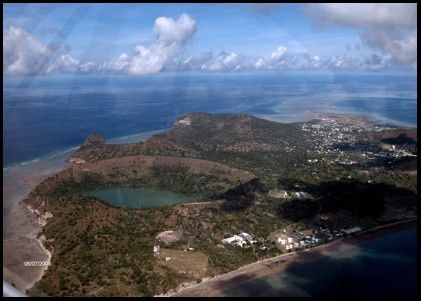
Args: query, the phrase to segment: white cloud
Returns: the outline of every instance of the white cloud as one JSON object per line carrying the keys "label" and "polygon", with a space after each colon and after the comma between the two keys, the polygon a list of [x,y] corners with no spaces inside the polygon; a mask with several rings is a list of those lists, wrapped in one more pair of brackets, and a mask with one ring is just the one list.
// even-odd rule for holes
{"label": "white cloud", "polygon": [[212,60],[214,55],[212,51],[207,51],[194,55],[192,55],[186,58],[181,56],[168,65],[166,69],[167,70],[177,71],[177,70],[181,71],[196,70],[202,70],[202,66],[204,68],[206,67],[204,65]]}
{"label": "white cloud", "polygon": [[385,54],[389,55],[398,63],[406,65],[411,65],[415,67],[417,63],[417,39],[416,32],[411,36],[405,39],[401,37],[397,36],[392,36],[390,32],[380,30],[375,32],[371,31],[364,32],[362,36],[368,46],[370,46],[373,48],[381,50]]}
{"label": "white cloud", "polygon": [[287,53],[288,49],[284,46],[283,47],[282,45],[278,47],[276,51],[271,54],[271,58],[275,60],[279,60],[281,58]]}
{"label": "white cloud", "polygon": [[196,30],[196,22],[190,16],[186,14],[182,14],[176,22],[173,19],[165,17],[160,17],[155,20],[155,25],[153,31],[159,41],[163,43],[170,44],[176,42],[180,44],[183,44],[193,36]]}
{"label": "white cloud", "polygon": [[337,24],[338,23],[346,26],[366,28],[370,27],[396,29],[397,28],[405,28],[412,29],[416,27],[417,21],[416,4],[382,3],[324,3],[320,4],[307,4],[307,12],[316,17],[320,18],[321,25]]}
{"label": "white cloud", "polygon": [[104,63],[100,68],[101,70],[112,71],[119,71],[117,72],[124,70],[129,64],[129,57],[125,52],[118,57],[113,59],[108,62]]}
{"label": "white cloud", "polygon": [[308,53],[304,52],[297,52],[289,51],[286,46],[281,45],[273,52],[269,55],[265,57],[255,60],[253,67],[259,70],[269,70],[292,69],[310,69],[322,67],[320,55],[312,55]]}
{"label": "white cloud", "polygon": [[[216,57],[212,57],[212,59],[206,64],[208,65],[203,66],[202,70],[205,70],[213,72],[222,71],[232,71],[238,66],[240,66],[241,60],[240,56],[236,53],[232,52],[233,53],[220,52]],[[240,67],[236,69],[240,69]]]}
{"label": "white cloud", "polygon": [[[157,18],[153,28],[154,40],[149,45],[137,45],[131,53],[124,53],[101,64],[90,62],[82,62],[70,55],[70,48],[57,51],[52,47],[44,44],[24,30],[12,26],[3,30],[3,73],[7,75],[25,75],[48,74],[56,72],[74,72],[81,73],[104,72],[131,74],[148,74],[166,71],[240,72],[250,70],[317,69],[325,68],[338,69],[364,69],[375,70],[391,68],[392,62],[416,66],[417,39],[416,34],[416,11],[408,11],[412,6],[405,5],[385,6],[378,4],[371,4],[367,6],[352,4],[309,4],[306,11],[319,19],[322,25],[347,26],[360,28],[363,41],[376,52],[365,57],[352,57],[350,50],[346,56],[321,57],[318,53],[300,52],[288,49],[285,45],[280,45],[273,51],[259,57],[249,57],[236,52],[221,51],[217,53],[209,51],[187,57],[183,55],[183,51],[196,32],[196,21],[184,13],[177,19],[162,17]],[[351,43],[346,48],[351,49]]]}
{"label": "white cloud", "polygon": [[182,14],[177,21],[170,18],[160,17],[155,20],[155,24],[153,30],[155,37],[155,41],[150,45],[140,45],[136,46],[132,54],[128,55],[124,53],[101,66],[101,70],[122,72],[135,75],[156,73],[161,71],[178,58],[185,45],[193,36],[196,30],[196,23],[191,17],[186,14]]}
{"label": "white cloud", "polygon": [[71,56],[68,50],[57,51],[53,47],[45,45],[23,29],[11,26],[3,31],[3,74],[10,76],[32,76],[40,74],[48,74],[58,72],[75,72],[79,71],[80,61]]}
{"label": "white cloud", "polygon": [[97,66],[96,64],[92,62],[88,62],[88,63],[81,64],[80,63],[78,72],[83,73],[89,73],[96,72],[97,70]]}
{"label": "white cloud", "polygon": [[3,29],[3,74],[15,75],[31,73],[29,69],[30,65],[34,70],[38,70],[42,67],[37,65],[37,57],[43,58],[45,53],[47,52],[47,48],[44,45],[21,29],[10,26],[7,30]]}
{"label": "white cloud", "polygon": [[329,68],[334,69],[352,69],[351,61],[350,61],[349,57],[339,56],[333,56],[326,62],[326,66]]}
{"label": "white cloud", "polygon": [[346,69],[357,70],[377,70],[391,68],[391,61],[390,57],[376,54],[372,54],[366,57],[348,55],[344,56],[339,55],[322,59],[321,55],[302,52],[287,51],[285,46],[279,46],[275,51],[264,57],[258,58],[249,57],[233,52],[229,53],[222,51],[218,53],[206,52],[186,58],[180,58],[172,64],[168,66],[167,70],[190,71],[217,72],[260,71],[270,70],[274,71],[278,70],[295,69],[327,69],[342,70]]}
{"label": "white cloud", "polygon": [[363,63],[364,69],[377,70],[378,70],[390,67],[390,56],[382,57],[376,54],[372,54],[365,58],[365,59]]}
{"label": "white cloud", "polygon": [[258,59],[254,65],[255,68],[259,69],[265,66],[263,65],[265,64],[263,59],[259,58],[261,59]]}
{"label": "white cloud", "polygon": [[[178,70],[198,70],[210,72],[226,72],[248,70],[252,68],[253,59],[240,54],[233,52],[228,53],[224,51],[220,51],[219,54],[209,51],[195,55],[191,56],[186,59],[182,59],[178,64],[176,63]],[[175,66],[170,69],[174,70]]]}
{"label": "white cloud", "polygon": [[403,4],[397,3],[368,3],[364,4],[348,3],[332,4],[334,3],[325,3],[323,4],[308,4],[305,11],[316,19],[319,26],[339,26],[357,28],[362,31],[361,38],[365,44],[375,50],[380,50],[385,56],[389,55],[394,62],[399,64],[416,66],[417,60],[417,4],[413,3],[407,3]]}
{"label": "white cloud", "polygon": [[373,53],[365,57],[358,58],[351,56],[347,55],[343,56],[335,56],[330,58],[323,63],[325,67],[331,69],[340,69],[363,70],[382,70],[391,68],[392,64],[390,56],[384,56],[377,54]]}

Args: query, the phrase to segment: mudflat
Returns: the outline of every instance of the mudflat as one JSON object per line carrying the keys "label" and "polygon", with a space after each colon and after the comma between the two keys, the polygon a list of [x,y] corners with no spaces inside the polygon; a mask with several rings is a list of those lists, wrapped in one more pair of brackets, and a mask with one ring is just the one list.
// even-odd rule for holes
{"label": "mudflat", "polygon": [[66,168],[68,164],[64,162],[68,154],[64,153],[54,157],[42,160],[30,162],[13,166],[3,171],[3,279],[14,286],[18,290],[24,292],[35,284],[42,276],[46,268],[45,267],[35,266],[28,267],[24,266],[24,261],[48,261],[50,257],[49,252],[45,249],[37,238],[37,234],[42,227],[35,218],[35,216],[23,205],[20,202],[34,187],[53,174]]}

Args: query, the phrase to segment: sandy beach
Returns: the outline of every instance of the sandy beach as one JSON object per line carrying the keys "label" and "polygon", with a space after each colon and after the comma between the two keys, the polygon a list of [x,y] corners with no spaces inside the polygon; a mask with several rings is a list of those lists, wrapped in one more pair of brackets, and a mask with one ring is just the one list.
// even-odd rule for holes
{"label": "sandy beach", "polygon": [[[159,296],[178,297],[199,297],[210,296],[217,297],[224,296],[226,291],[230,291],[235,287],[242,283],[246,283],[251,280],[270,275],[279,274],[290,266],[294,264],[312,260],[325,256],[341,256],[342,251],[352,248],[356,245],[365,241],[387,234],[412,227],[416,227],[417,222],[416,219],[391,224],[371,229],[354,236],[350,236],[308,249],[302,250],[281,255],[256,262],[245,266],[231,272],[208,279],[204,279],[201,283],[197,284],[190,283],[180,287],[176,292],[171,292]],[[307,296],[307,294],[299,288],[288,283],[284,283],[284,290],[288,295],[301,296]]]}

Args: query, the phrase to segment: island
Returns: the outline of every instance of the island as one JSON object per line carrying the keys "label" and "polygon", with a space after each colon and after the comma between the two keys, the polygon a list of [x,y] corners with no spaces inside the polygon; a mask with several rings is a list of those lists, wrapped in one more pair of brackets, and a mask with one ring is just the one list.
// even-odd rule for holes
{"label": "island", "polygon": [[[220,275],[238,270],[256,262],[292,255],[299,251],[331,245],[334,241],[355,239],[361,233],[384,232],[414,221],[417,217],[417,130],[375,123],[360,117],[343,115],[320,115],[307,122],[280,123],[245,114],[188,113],[177,118],[171,130],[156,134],[141,143],[109,144],[98,134],[93,134],[67,159],[72,166],[53,175],[34,188],[22,202],[43,226],[38,238],[51,255],[51,264],[40,279],[27,293],[33,296],[149,296],[177,294],[188,286],[194,286]],[[185,197],[171,203],[154,205],[124,206],[124,193],[170,193]],[[123,194],[121,205],[99,198],[97,191]]]}

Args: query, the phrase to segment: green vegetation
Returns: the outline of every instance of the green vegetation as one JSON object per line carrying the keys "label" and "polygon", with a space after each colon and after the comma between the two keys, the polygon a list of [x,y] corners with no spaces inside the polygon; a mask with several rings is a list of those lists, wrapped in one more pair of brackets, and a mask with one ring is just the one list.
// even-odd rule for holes
{"label": "green vegetation", "polygon": [[[416,205],[417,188],[416,176],[368,160],[361,155],[360,148],[380,151],[379,142],[368,132],[351,132],[361,143],[334,145],[342,150],[333,149],[321,155],[315,145],[327,142],[316,135],[319,131],[307,132],[302,130],[303,123],[282,124],[244,115],[193,113],[179,118],[191,118],[191,125],[176,125],[170,132],[157,135],[146,141],[132,144],[113,145],[104,143],[98,136],[91,137],[73,156],[102,167],[102,174],[83,170],[83,164],[72,172],[65,171],[45,181],[30,194],[26,202],[43,211],[51,212],[53,217],[42,230],[47,239],[46,247],[53,251],[52,264],[43,277],[29,293],[33,295],[76,296],[88,295],[107,296],[152,296],[175,288],[185,281],[200,280],[171,269],[153,254],[153,246],[157,244],[156,235],[163,231],[178,229],[182,232],[181,240],[167,247],[182,250],[189,246],[209,257],[206,275],[211,276],[230,271],[260,259],[274,256],[281,252],[270,243],[265,251],[261,250],[258,244],[244,249],[221,245],[221,240],[241,232],[246,232],[265,239],[271,231],[288,227],[302,230],[313,226],[313,220],[319,214],[346,211],[355,219],[339,221],[347,225],[355,220],[364,225],[378,225],[377,219],[386,206],[413,210]],[[106,204],[93,197],[79,194],[84,190],[113,187],[153,187],[182,193],[203,195],[203,202],[143,210],[118,208]],[[197,158],[223,164],[240,170],[220,169],[214,164],[200,169],[197,162],[176,164],[167,159],[167,164],[142,165],[133,163],[112,165],[106,159],[147,155],[159,155]],[[269,189],[286,190],[290,194],[303,191],[309,194],[304,198],[276,198],[267,193]],[[340,155],[357,163],[348,165],[333,161]],[[307,125],[318,124],[314,120]]]}

